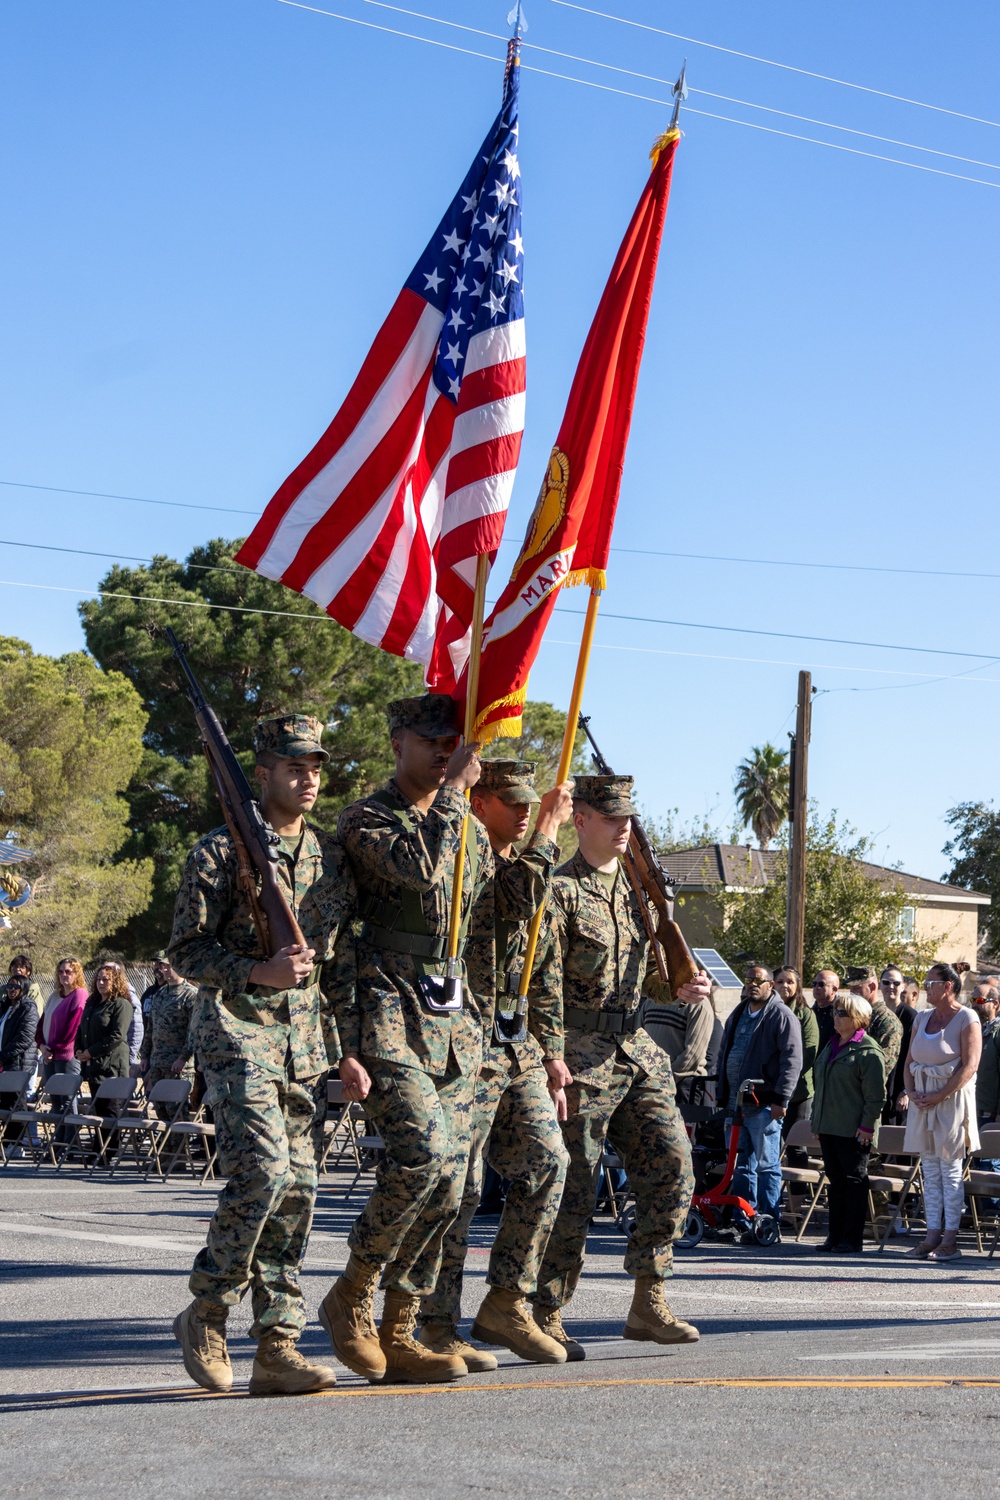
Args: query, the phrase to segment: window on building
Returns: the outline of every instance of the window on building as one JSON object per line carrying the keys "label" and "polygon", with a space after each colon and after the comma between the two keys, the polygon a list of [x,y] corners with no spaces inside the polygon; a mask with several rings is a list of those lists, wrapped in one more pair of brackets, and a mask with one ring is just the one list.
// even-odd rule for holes
{"label": "window on building", "polygon": [[901,941],[908,942],[913,940],[915,928],[915,908],[911,906],[905,906],[900,913],[897,925],[897,936]]}

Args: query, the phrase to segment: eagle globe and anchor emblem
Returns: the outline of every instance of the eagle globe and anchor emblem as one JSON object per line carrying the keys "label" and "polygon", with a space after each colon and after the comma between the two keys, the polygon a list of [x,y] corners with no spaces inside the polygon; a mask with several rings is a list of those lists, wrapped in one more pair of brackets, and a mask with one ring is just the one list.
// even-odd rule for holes
{"label": "eagle globe and anchor emblem", "polygon": [[566,514],[569,474],[568,456],[556,445],[552,450],[536,502],[529,520],[522,548],[511,572],[511,583],[515,581],[525,563],[538,557],[554,534]]}
{"label": "eagle globe and anchor emblem", "polygon": [[8,842],[0,841],[0,927],[11,927],[9,913],[23,907],[32,897],[32,888],[30,883],[15,874],[10,867],[35,857],[32,853]]}

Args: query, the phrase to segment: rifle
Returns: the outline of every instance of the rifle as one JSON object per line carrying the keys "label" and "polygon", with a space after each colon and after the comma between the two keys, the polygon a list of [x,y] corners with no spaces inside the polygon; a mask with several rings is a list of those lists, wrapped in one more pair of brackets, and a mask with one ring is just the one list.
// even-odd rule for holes
{"label": "rifle", "polygon": [[[265,820],[218,717],[208,703],[187,659],[186,652],[169,626],[162,633],[180,664],[219,802],[236,851],[239,883],[246,897],[263,954],[267,959],[289,945],[307,946],[277,875],[279,837]],[[261,876],[261,889],[258,894],[254,871]]]}
{"label": "rifle", "polygon": [[[698,975],[700,969],[673,915],[675,891],[637,816],[632,816],[630,837],[624,863],[637,898],[660,978],[670,985],[675,998],[680,988]],[[614,774],[598,747],[589,727],[589,717],[581,714],[578,722],[590,744],[598,774],[610,776]],[[654,928],[649,902],[656,908],[659,918],[658,926]]]}

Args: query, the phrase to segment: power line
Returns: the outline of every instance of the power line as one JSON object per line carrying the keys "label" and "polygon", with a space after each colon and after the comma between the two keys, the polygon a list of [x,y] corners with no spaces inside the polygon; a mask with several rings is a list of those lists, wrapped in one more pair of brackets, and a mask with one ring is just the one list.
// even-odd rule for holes
{"label": "power line", "polygon": [[[943,676],[927,673],[911,672],[896,668],[879,668],[840,664],[812,663],[812,671],[832,671],[876,675],[907,676],[921,681],[894,686],[924,686],[939,682],[964,680],[974,684],[1000,685],[1000,679],[973,678],[968,674],[984,669],[977,666],[955,674]],[[594,649],[636,654],[649,654],[679,658],[800,668],[802,659],[792,660],[765,658],[752,658],[715,653],[705,653],[615,644],[594,641]],[[579,648],[579,641],[563,641],[544,636],[542,645],[556,645]],[[819,690],[823,692],[874,691],[889,690],[893,685],[884,685],[871,689],[841,688]],[[784,723],[796,712],[794,704]],[[1000,658],[992,658],[993,663],[1000,662]]]}
{"label": "power line", "polygon": [[[136,562],[148,566],[154,565],[156,559],[123,554],[112,554],[100,551],[47,544],[41,544],[0,538],[0,546],[8,546],[81,556],[102,558],[107,560]],[[229,567],[217,565],[203,565],[190,562],[179,563],[172,559],[166,560],[179,568],[188,568],[199,571],[226,573],[232,575],[245,574],[246,570],[240,563]]]}
{"label": "power line", "polygon": [[911,568],[856,564],[844,564],[820,561],[795,561],[772,558],[756,558],[668,551],[611,546],[612,552],[651,557],[660,557],[762,566],[886,574],[983,579],[1000,579],[1000,573],[980,573],[967,571]]}
{"label": "power line", "polygon": [[76,495],[95,498],[101,498],[145,504],[216,512],[225,514],[258,515],[258,511],[238,510],[203,504],[157,500],[146,497],[139,497],[36,484],[17,481],[0,480],[2,486],[40,491],[44,492]]}
{"label": "power line", "polygon": [[[601,609],[601,619],[616,619],[630,622],[761,636],[771,638],[800,640],[813,643],[838,644],[883,650],[904,651],[910,653],[954,656],[969,659],[993,662],[997,659],[995,654],[977,653],[940,648],[932,648],[825,637],[786,632],[769,631],[750,627],[737,627],[697,622],[685,622],[654,617],[644,617],[615,613]],[[586,612],[557,608],[554,612],[583,616]]]}
{"label": "power line", "polygon": [[[813,643],[840,644],[865,648],[931,655],[945,655],[994,663],[998,658],[994,655],[948,649],[873,642],[762,630],[750,627],[739,627],[621,614],[604,610],[600,618],[648,624],[803,641]],[[29,582],[21,580],[0,580],[0,585],[84,595],[98,594],[103,597],[125,599],[145,602],[301,619],[306,618],[329,619],[325,614],[311,616],[300,611],[289,611],[134,594],[97,588],[87,589]],[[585,612],[556,607],[555,613],[582,616]]]}
{"label": "power line", "polygon": [[[878,565],[850,564],[811,560],[794,560],[633,548],[614,545],[610,550],[617,553],[647,557],[659,557],[753,566],[771,566],[784,568],[874,573],[885,575],[946,577],[989,580],[1000,579],[1000,573],[914,568]],[[99,552],[76,548],[0,538],[0,545],[10,546],[150,564],[155,560],[124,554]],[[140,497],[109,495],[103,497],[191,509],[203,509],[215,512],[222,508],[190,503],[147,499]],[[0,485],[85,496],[92,496],[100,492],[28,484],[21,482],[0,480]],[[257,511],[227,510],[222,513],[257,516]],[[213,566],[183,563],[188,567],[212,571]]]}
{"label": "power line", "polygon": [[[993,170],[1000,171],[1000,164],[961,155],[802,115],[792,112],[690,86],[689,93],[759,110],[820,127],[853,134],[860,137]],[[537,52],[670,87],[673,80],[523,40],[521,49]],[[386,0],[361,0],[367,5],[500,42],[506,42],[503,35],[390,3]],[[292,3],[292,0],[279,0],[279,3]]]}
{"label": "power line", "polygon": [[686,42],[743,59],[753,61],[783,70],[891,100],[993,127],[1000,128],[999,122],[827,75],[677,33],[658,27],[594,9],[569,0],[551,0],[556,5],[603,19]]}
{"label": "power line", "polygon": [[[711,112],[687,105],[686,113],[727,123],[883,162],[992,188],[1000,188],[1000,183],[872,152]],[[499,64],[504,59],[450,43],[306,4],[301,0],[275,0],[279,4],[353,24],[372,30],[416,41]],[[671,101],[558,72],[522,62],[522,72],[530,72],[667,108],[671,107]]]}
{"label": "power line", "polygon": [[334,623],[329,616],[323,613],[312,615],[304,611],[286,611],[182,599],[151,596],[104,590],[99,588],[83,589],[72,587],[33,583],[20,580],[0,580],[0,585],[48,591],[55,591],[89,596],[96,593],[101,597],[182,607],[220,610],[224,611],[309,620]]}

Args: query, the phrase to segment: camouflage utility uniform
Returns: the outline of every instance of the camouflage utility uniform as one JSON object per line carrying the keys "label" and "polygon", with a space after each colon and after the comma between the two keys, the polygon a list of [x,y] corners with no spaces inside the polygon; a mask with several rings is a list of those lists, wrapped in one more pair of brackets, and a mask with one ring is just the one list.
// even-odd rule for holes
{"label": "camouflage utility uniform", "polygon": [[[332,836],[307,823],[297,841],[280,841],[277,874],[308,946],[316,951],[316,965],[306,986],[281,992],[249,983],[250,972],[263,958],[247,899],[238,882],[236,854],[227,828],[213,830],[190,853],[176,905],[169,954],[173,968],[200,984],[191,1022],[191,1039],[215,1122],[221,1171],[227,1180],[189,1282],[196,1299],[232,1307],[252,1288],[253,1338],[278,1329],[297,1337],[306,1322],[298,1276],[311,1225],[317,1182],[314,1136],[318,1083],[340,1055],[331,1005],[341,992],[354,990],[353,883],[343,851]],[[255,746],[289,756],[297,742],[273,728],[290,723],[286,718],[258,725]],[[319,724],[296,717],[291,725],[313,724],[315,744],[302,743],[301,754],[318,751]]]}
{"label": "camouflage utility uniform", "polygon": [[[182,979],[178,984],[162,984],[149,999],[145,1019],[145,1027],[140,1052],[140,1061],[144,1066],[143,1085],[147,1095],[160,1080],[181,1078],[194,1083],[194,1069],[189,1031],[194,1005],[198,992],[195,986]],[[162,1119],[173,1115],[173,1107],[161,1105],[156,1108]],[[184,1059],[184,1067],[178,1074],[171,1066],[179,1059]]]}
{"label": "camouflage utility uniform", "polygon": [[[562,1307],[571,1299],[583,1267],[588,1224],[593,1211],[605,1135],[625,1165],[636,1200],[636,1226],[625,1255],[625,1270],[634,1277],[650,1276],[662,1280],[671,1274],[673,1241],[683,1232],[693,1187],[689,1141],[677,1107],[670,1058],[638,1025],[649,945],[637,899],[623,869],[607,876],[592,868],[579,851],[554,875],[551,926],[532,979],[532,993],[551,1004],[561,997],[565,1038],[563,1058],[574,1079],[566,1091],[570,1116],[562,1128],[571,1159],[561,1206],[540,1274],[536,1304],[541,1309]],[[600,796],[599,786],[590,805],[611,815],[632,810]],[[624,782],[629,778],[580,777],[575,794],[590,802],[587,783]],[[669,988],[651,976],[644,990],[659,1000],[669,997]]]}
{"label": "camouflage utility uniform", "polygon": [[890,1079],[899,1059],[903,1035],[902,1023],[881,997],[877,996],[871,1004],[872,1013],[868,1033],[879,1045],[884,1053],[886,1077]]}
{"label": "camouflage utility uniform", "polygon": [[[393,779],[379,792],[343,810],[337,831],[351,862],[363,922],[357,944],[357,991],[336,1008],[342,1050],[359,1056],[373,1082],[364,1109],[386,1145],[371,1198],[350,1232],[349,1247],[362,1262],[385,1267],[382,1286],[414,1296],[431,1292],[437,1278],[444,1234],[458,1211],[470,1145],[475,1084],[481,1061],[483,1020],[467,990],[462,1010],[432,1014],[422,1001],[419,978],[444,974],[454,868],[468,802],[463,792],[442,786],[426,813],[415,808]],[[463,886],[463,927],[479,953],[487,951],[492,980],[492,852],[483,827],[470,817]]]}
{"label": "camouflage utility uniform", "polygon": [[[461,1314],[462,1281],[471,1223],[482,1194],[484,1157],[510,1186],[491,1252],[487,1280],[491,1286],[534,1296],[542,1258],[557,1215],[568,1162],[543,1062],[561,1054],[561,1020],[559,1000],[548,994],[529,1005],[527,1040],[500,1044],[493,1033],[492,1012],[486,1014],[482,1071],[477,1085],[470,1157],[459,1214],[445,1238],[442,1265],[435,1292],[422,1303],[421,1321],[457,1323]],[[495,854],[494,902],[496,943],[496,1003],[511,1005],[509,978],[520,976],[527,939],[527,919],[545,899],[559,848],[551,839],[534,833],[520,856],[512,860]],[[494,982],[488,963],[478,963],[474,948],[469,955],[471,988],[485,994]],[[494,768],[508,762],[485,762],[480,788],[496,792]],[[516,800],[536,800],[533,788],[528,784]]]}

